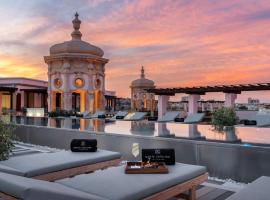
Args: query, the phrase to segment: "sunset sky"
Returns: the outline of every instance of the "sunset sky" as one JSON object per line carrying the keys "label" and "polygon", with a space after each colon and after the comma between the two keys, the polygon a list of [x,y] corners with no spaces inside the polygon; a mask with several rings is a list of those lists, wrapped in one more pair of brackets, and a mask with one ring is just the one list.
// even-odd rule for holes
{"label": "sunset sky", "polygon": [[[141,64],[145,66],[146,77],[155,81],[158,87],[171,87],[242,83],[270,82],[270,4],[269,0],[136,0],[17,0],[0,0],[0,77],[14,76],[34,78],[47,80],[47,67],[42,57],[49,54],[49,47],[56,43],[71,39],[72,26],[71,22],[77,10],[82,21],[81,27],[82,39],[102,48],[105,53],[104,57],[111,59],[106,66],[106,89],[111,90],[116,90],[118,96],[126,97],[130,95],[129,85],[131,81],[139,77]],[[248,93],[246,97],[253,94],[265,100],[270,100],[270,92],[265,93]]]}

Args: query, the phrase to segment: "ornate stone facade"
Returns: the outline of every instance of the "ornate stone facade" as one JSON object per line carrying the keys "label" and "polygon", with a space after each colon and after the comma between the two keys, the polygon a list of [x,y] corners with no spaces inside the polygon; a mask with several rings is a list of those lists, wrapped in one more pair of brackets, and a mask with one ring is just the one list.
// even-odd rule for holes
{"label": "ornate stone facade", "polygon": [[149,111],[153,112],[155,109],[155,98],[154,94],[150,93],[147,92],[146,89],[151,89],[155,88],[154,82],[151,80],[145,78],[144,69],[144,67],[142,67],[141,70],[141,74],[140,79],[135,79],[137,80],[132,81],[130,88],[131,88],[131,110],[134,111]]}
{"label": "ornate stone facade", "polygon": [[98,110],[104,110],[105,100],[104,96],[105,92],[105,64],[110,60],[103,58],[103,50],[95,46],[81,40],[82,33],[79,31],[81,22],[78,17],[79,16],[76,12],[74,21],[72,21],[74,30],[71,35],[73,40],[54,45],[50,49],[50,55],[43,58],[48,65],[48,111],[52,111],[58,108],[69,111],[74,110],[82,112],[88,112],[93,113]]}

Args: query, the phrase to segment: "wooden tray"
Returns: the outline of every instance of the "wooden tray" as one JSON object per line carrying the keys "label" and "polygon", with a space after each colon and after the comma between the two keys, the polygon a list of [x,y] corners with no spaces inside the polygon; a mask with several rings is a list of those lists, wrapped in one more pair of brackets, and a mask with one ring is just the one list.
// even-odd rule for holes
{"label": "wooden tray", "polygon": [[159,163],[155,162],[151,163],[143,162],[127,162],[125,169],[125,173],[128,174],[165,174],[169,172],[168,169],[164,163]]}

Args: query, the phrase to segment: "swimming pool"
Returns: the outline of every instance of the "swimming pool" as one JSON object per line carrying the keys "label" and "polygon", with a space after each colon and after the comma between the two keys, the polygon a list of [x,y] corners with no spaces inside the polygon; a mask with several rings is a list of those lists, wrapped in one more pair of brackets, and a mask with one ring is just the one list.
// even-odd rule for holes
{"label": "swimming pool", "polygon": [[85,131],[103,132],[107,133],[129,135],[138,135],[152,137],[156,137],[183,138],[189,139],[217,141],[228,142],[242,142],[243,145],[249,145],[244,143],[266,144],[270,144],[270,128],[246,127],[237,126],[236,129],[235,134],[229,133],[219,133],[213,130],[213,128],[209,125],[188,124],[172,123],[159,123],[145,120],[137,121],[123,121],[119,120],[113,121],[109,121],[102,119],[82,119],[78,118],[74,119],[70,118],[46,118],[11,116],[9,120],[17,124],[52,127],[53,128],[58,128],[75,129]]}

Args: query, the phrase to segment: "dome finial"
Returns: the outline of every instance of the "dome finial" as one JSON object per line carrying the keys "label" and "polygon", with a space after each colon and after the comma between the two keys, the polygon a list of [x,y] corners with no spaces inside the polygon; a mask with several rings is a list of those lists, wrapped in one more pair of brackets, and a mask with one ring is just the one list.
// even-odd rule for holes
{"label": "dome finial", "polygon": [[141,78],[145,78],[144,69],[144,67],[142,65],[141,72]]}
{"label": "dome finial", "polygon": [[79,31],[81,22],[78,17],[79,17],[79,15],[76,11],[75,15],[75,19],[73,19],[73,22],[72,20],[74,30],[71,35],[72,36],[72,40],[81,40],[81,36],[82,36],[81,32]]}

